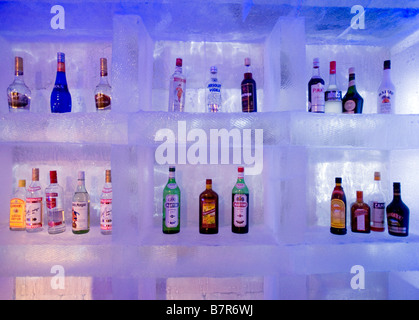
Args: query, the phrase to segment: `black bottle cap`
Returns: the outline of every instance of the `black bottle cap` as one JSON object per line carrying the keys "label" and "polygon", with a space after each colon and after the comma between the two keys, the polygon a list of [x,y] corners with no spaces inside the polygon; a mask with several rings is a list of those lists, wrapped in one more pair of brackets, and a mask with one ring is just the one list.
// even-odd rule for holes
{"label": "black bottle cap", "polygon": [[335,179],[335,183],[342,183],[342,178],[340,177],[336,177]]}
{"label": "black bottle cap", "polygon": [[389,60],[385,60],[384,63],[384,69],[391,69],[391,61]]}

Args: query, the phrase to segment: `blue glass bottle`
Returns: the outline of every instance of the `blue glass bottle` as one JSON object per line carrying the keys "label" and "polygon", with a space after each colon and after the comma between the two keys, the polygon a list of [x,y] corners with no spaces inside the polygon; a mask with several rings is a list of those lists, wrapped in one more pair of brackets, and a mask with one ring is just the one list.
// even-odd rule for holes
{"label": "blue glass bottle", "polygon": [[65,72],[65,54],[61,52],[57,52],[57,74],[55,84],[52,92],[50,101],[51,109],[51,113],[60,113],[71,112],[71,105],[72,107],[71,96],[67,84]]}

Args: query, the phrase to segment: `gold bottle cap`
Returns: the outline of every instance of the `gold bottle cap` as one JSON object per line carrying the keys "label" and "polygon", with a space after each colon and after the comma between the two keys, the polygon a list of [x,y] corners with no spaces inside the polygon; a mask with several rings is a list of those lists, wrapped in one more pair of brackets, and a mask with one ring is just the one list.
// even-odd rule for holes
{"label": "gold bottle cap", "polygon": [[381,179],[381,177],[380,172],[374,172],[374,180],[376,181],[380,181]]}
{"label": "gold bottle cap", "polygon": [[100,58],[100,76],[106,76],[108,75],[107,60],[106,58]]}
{"label": "gold bottle cap", "polygon": [[18,187],[26,187],[26,180],[22,179],[24,180],[19,180],[18,183]]}
{"label": "gold bottle cap", "polygon": [[39,168],[33,168],[32,171],[32,181],[39,181]]}
{"label": "gold bottle cap", "polygon": [[21,57],[17,57],[16,55],[15,60],[15,75],[23,75],[23,58]]}
{"label": "gold bottle cap", "polygon": [[106,170],[105,173],[105,179],[106,183],[111,183],[111,170]]}

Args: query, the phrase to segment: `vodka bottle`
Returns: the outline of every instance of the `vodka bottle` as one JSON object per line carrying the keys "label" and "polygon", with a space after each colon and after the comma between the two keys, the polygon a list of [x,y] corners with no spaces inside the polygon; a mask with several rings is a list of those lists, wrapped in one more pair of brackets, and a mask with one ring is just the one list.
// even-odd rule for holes
{"label": "vodka bottle", "polygon": [[185,99],[186,77],[182,73],[182,59],[177,57],[176,62],[176,67],[174,72],[170,79],[169,92],[169,104],[168,111],[178,111],[182,112],[185,111]]}
{"label": "vodka bottle", "polygon": [[85,187],[85,171],[78,171],[78,180],[76,189],[75,193],[73,197],[72,206],[72,232],[75,234],[81,234],[89,232],[90,228],[90,198],[88,193]]}
{"label": "vodka bottle", "polygon": [[338,88],[336,82],[336,61],[330,61],[329,81],[329,85],[325,93],[325,113],[342,113],[342,92]]}
{"label": "vodka bottle", "polygon": [[221,83],[218,81],[217,76],[217,67],[213,65],[210,69],[211,76],[209,81],[207,84],[207,92],[206,97],[207,101],[206,103],[208,112],[216,112],[221,111]]}
{"label": "vodka bottle", "polygon": [[52,113],[60,113],[71,112],[72,102],[70,93],[68,89],[65,70],[65,54],[61,52],[57,52],[57,71],[55,83],[53,90],[51,94],[50,103]]}
{"label": "vodka bottle", "polygon": [[29,186],[27,190],[26,197],[26,232],[38,232],[43,230],[43,201],[42,203],[43,194],[41,185],[39,181],[39,168],[32,168],[32,181]]}
{"label": "vodka bottle", "polygon": [[395,112],[395,87],[392,82],[390,73],[391,69],[391,61],[387,59],[384,63],[384,68],[382,81],[378,90],[378,98],[377,113],[391,114]]}
{"label": "vodka bottle", "polygon": [[21,231],[26,229],[25,221],[26,215],[26,205],[25,207],[26,199],[26,180],[19,180],[18,184],[18,188],[16,190],[13,194],[10,200],[10,210],[9,229],[16,231],[20,230]]}
{"label": "vodka bottle", "polygon": [[15,77],[13,82],[7,89],[7,93],[9,109],[9,112],[29,111],[30,109],[31,95],[31,91],[26,85],[24,81],[23,72],[23,59],[20,57],[15,57]]}
{"label": "vodka bottle", "polygon": [[178,233],[180,230],[180,211],[181,193],[175,179],[175,167],[169,167],[169,178],[167,183],[163,191],[163,228],[162,226],[163,233],[169,234]]}
{"label": "vodka bottle", "polygon": [[351,114],[358,113],[362,113],[363,107],[363,99],[359,93],[357,92],[355,80],[355,68],[351,67],[350,69],[349,67],[349,80],[348,89],[345,95],[342,100],[342,108],[343,113],[347,113]]}
{"label": "vodka bottle", "polygon": [[108,235],[112,234],[112,198],[113,196],[112,189],[111,170],[105,170],[105,183],[102,192],[100,202],[100,222],[101,234]]}
{"label": "vodka bottle", "polygon": [[206,179],[206,189],[200,194],[199,201],[199,232],[202,234],[214,234],[218,233],[218,217],[219,205],[218,196],[216,192],[212,190],[212,179]]}
{"label": "vodka bottle", "polygon": [[56,171],[50,171],[50,185],[45,189],[46,203],[47,218],[48,226],[48,233],[53,234],[57,234],[65,231],[66,227],[65,223],[64,206],[63,200],[64,192],[63,188],[58,184]]}
{"label": "vodka bottle", "polygon": [[351,231],[359,233],[370,233],[370,208],[367,204],[363,202],[363,191],[356,191],[356,201],[351,206]]}
{"label": "vodka bottle", "polygon": [[244,167],[238,167],[238,177],[235,185],[232,191],[232,232],[237,233],[248,233],[249,227],[249,191],[244,180]]}
{"label": "vodka bottle", "polygon": [[372,194],[370,195],[371,221],[371,231],[383,232],[385,229],[385,196],[382,190],[381,185],[381,177],[380,172],[374,172],[374,182]]}
{"label": "vodka bottle", "polygon": [[408,236],[409,226],[409,221],[410,211],[408,207],[404,203],[401,198],[401,188],[399,182],[393,182],[393,198],[392,202],[388,205],[386,209],[388,226],[388,231],[390,235],[399,236]]}
{"label": "vodka bottle", "polygon": [[95,87],[95,102],[97,111],[104,111],[111,110],[111,95],[112,89],[108,82],[108,78],[107,59],[105,58],[100,58],[100,80],[99,84]]}
{"label": "vodka bottle", "polygon": [[313,73],[311,78],[308,84],[308,112],[325,113],[325,89],[324,87],[325,83],[323,79],[322,79],[320,75],[319,62],[319,58],[313,58]]}
{"label": "vodka bottle", "polygon": [[245,63],[244,61],[245,69],[244,78],[241,83],[241,94],[242,112],[257,112],[257,99],[256,82],[253,78],[252,74],[250,58],[245,58]]}
{"label": "vodka bottle", "polygon": [[340,235],[344,235],[347,231],[346,226],[346,197],[344,191],[342,187],[342,177],[335,177],[335,187],[332,193],[331,200],[331,225],[330,232],[334,234]]}

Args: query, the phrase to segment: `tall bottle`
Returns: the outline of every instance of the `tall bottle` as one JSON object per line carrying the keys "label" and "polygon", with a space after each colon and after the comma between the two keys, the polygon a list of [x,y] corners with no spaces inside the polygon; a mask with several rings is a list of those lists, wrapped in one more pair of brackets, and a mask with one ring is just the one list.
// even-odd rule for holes
{"label": "tall bottle", "polygon": [[238,177],[235,185],[232,191],[232,232],[241,234],[248,233],[249,227],[249,191],[247,186],[244,180],[244,167],[238,167]]}
{"label": "tall bottle", "polygon": [[32,168],[32,181],[27,189],[26,198],[26,232],[38,232],[43,230],[43,194],[41,185],[39,181],[39,168]]}
{"label": "tall bottle", "polygon": [[322,79],[320,75],[319,62],[319,58],[313,58],[313,72],[312,77],[308,84],[308,112],[323,113],[325,112],[325,89],[324,87],[325,83],[323,79]]}
{"label": "tall bottle", "polygon": [[199,199],[199,232],[202,234],[214,234],[218,233],[218,213],[219,207],[218,196],[216,192],[212,190],[212,179],[206,179],[206,189],[200,194]]}
{"label": "tall bottle", "polygon": [[207,84],[206,101],[207,111],[210,112],[216,112],[221,111],[221,102],[222,104],[221,95],[221,84],[218,79],[217,77],[217,73],[218,71],[216,66],[212,66],[210,69],[210,79],[208,83]]}
{"label": "tall bottle", "polygon": [[7,89],[7,93],[9,109],[9,113],[10,112],[30,111],[31,94],[31,90],[27,86],[24,81],[23,62],[23,58],[15,56],[15,76],[14,80]]}
{"label": "tall bottle", "polygon": [[163,191],[163,222],[162,229],[163,233],[168,234],[172,234],[180,232],[180,209],[181,193],[175,179],[175,167],[169,167],[169,178],[167,183]]}
{"label": "tall bottle", "polygon": [[25,223],[26,219],[26,180],[18,180],[18,187],[13,194],[10,200],[10,210],[9,225],[9,229],[15,231],[23,231],[27,228]]}
{"label": "tall bottle", "polygon": [[170,79],[169,92],[169,104],[168,111],[178,111],[182,112],[185,111],[185,96],[186,82],[186,78],[182,72],[182,59],[177,57],[176,62],[176,67],[174,72]]}
{"label": "tall bottle", "polygon": [[325,113],[342,113],[342,92],[338,89],[336,79],[336,61],[330,61],[329,78],[329,85],[325,93]]}
{"label": "tall bottle", "polygon": [[388,226],[388,231],[390,235],[399,236],[408,236],[409,224],[409,218],[410,212],[408,207],[404,203],[401,198],[401,187],[399,182],[393,182],[393,198],[392,202],[388,205],[386,209]]}
{"label": "tall bottle", "polygon": [[108,81],[108,77],[107,58],[100,58],[100,82],[96,87],[94,92],[95,94],[95,103],[97,111],[106,111],[111,110],[111,103],[112,89]]}
{"label": "tall bottle", "polygon": [[351,206],[351,231],[359,233],[370,233],[370,208],[367,204],[363,202],[363,191],[356,191],[356,201]]}
{"label": "tall bottle", "polygon": [[384,68],[382,81],[378,90],[378,96],[377,113],[390,114],[395,113],[395,87],[391,79],[391,61],[387,59],[384,63]]}
{"label": "tall bottle", "polygon": [[57,234],[65,231],[66,228],[64,210],[64,203],[63,199],[64,195],[64,191],[62,187],[58,184],[56,171],[50,171],[50,184],[45,190],[48,231],[49,234]]}
{"label": "tall bottle", "polygon": [[51,94],[50,104],[52,113],[60,113],[71,112],[72,104],[71,96],[68,87],[66,78],[65,63],[65,54],[61,52],[57,52],[57,71],[55,83],[53,90]]}
{"label": "tall bottle", "polygon": [[257,98],[256,81],[253,79],[251,66],[251,62],[250,58],[245,58],[244,63],[245,67],[244,78],[241,83],[241,96],[242,112],[257,112]]}
{"label": "tall bottle", "polygon": [[89,232],[90,228],[90,198],[88,193],[85,187],[85,171],[78,171],[78,180],[76,189],[73,197],[72,206],[72,232],[75,234],[83,234]]}
{"label": "tall bottle", "polygon": [[342,112],[345,113],[351,113],[349,114],[358,113],[362,113],[363,107],[363,99],[359,93],[357,92],[355,80],[355,68],[351,67],[350,69],[349,67],[349,80],[348,89],[343,99],[342,100]]}
{"label": "tall bottle", "polygon": [[347,222],[346,215],[346,197],[342,185],[342,181],[341,177],[335,177],[335,187],[332,193],[331,200],[331,225],[330,232],[334,234],[340,235],[344,235],[347,231],[346,226]]}
{"label": "tall bottle", "polygon": [[100,202],[100,224],[101,234],[108,235],[112,234],[112,200],[113,194],[112,189],[111,170],[105,170],[105,183],[102,192]]}
{"label": "tall bottle", "polygon": [[373,190],[370,196],[371,220],[371,231],[382,232],[385,230],[385,196],[381,186],[381,177],[380,172],[374,172],[374,181]]}

